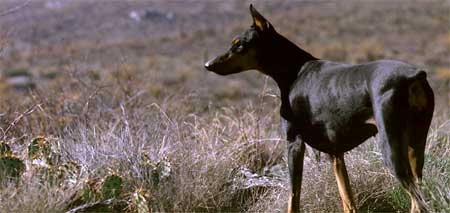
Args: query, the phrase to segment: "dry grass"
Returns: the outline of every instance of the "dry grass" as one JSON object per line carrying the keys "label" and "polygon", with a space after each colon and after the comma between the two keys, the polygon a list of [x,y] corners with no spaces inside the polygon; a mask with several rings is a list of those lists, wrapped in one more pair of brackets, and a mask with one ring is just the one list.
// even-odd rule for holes
{"label": "dry grass", "polygon": [[[70,12],[78,26],[76,34],[70,34],[70,30],[56,27],[62,11],[46,13],[42,8],[17,14],[1,21],[7,27],[24,20],[27,14],[34,19],[53,17],[52,22],[36,26],[35,38],[26,30],[32,21],[16,27],[25,34],[8,37],[8,43],[1,53],[0,110],[0,138],[9,142],[15,154],[25,159],[27,146],[33,138],[42,135],[55,141],[62,162],[76,162],[81,168],[80,174],[72,182],[64,181],[59,184],[51,184],[37,172],[27,171],[19,182],[4,182],[0,184],[0,212],[62,212],[87,203],[79,200],[83,189],[89,182],[96,182],[112,171],[122,176],[124,183],[121,195],[117,198],[122,204],[114,207],[137,211],[132,199],[134,191],[144,192],[150,211],[232,211],[277,212],[286,210],[289,189],[285,155],[286,144],[279,126],[277,87],[271,80],[251,72],[223,78],[206,72],[202,69],[202,62],[228,44],[228,39],[248,26],[249,18],[245,7],[237,2],[216,4],[135,3],[115,4],[105,8],[106,14],[118,14],[113,18],[125,33],[98,34],[93,25],[106,24],[98,29],[110,29],[110,22],[101,18],[101,14],[96,14],[98,23],[85,23],[97,5],[91,2],[85,5],[76,3],[64,9]],[[395,58],[422,65],[427,69],[436,93],[437,107],[428,139],[423,184],[428,202],[433,211],[450,211],[450,129],[448,79],[445,71],[449,70],[448,51],[448,29],[442,29],[447,20],[441,18],[449,9],[438,4],[403,4],[399,8],[385,4],[360,4],[353,2],[340,6],[332,3],[304,4],[288,1],[278,4],[257,2],[257,6],[270,18],[277,29],[318,56],[341,61],[359,62],[386,57]],[[358,207],[365,211],[408,211],[409,199],[383,165],[376,140],[370,140],[345,156]],[[308,149],[306,156],[302,196],[302,209],[309,212],[335,212],[341,209],[337,188],[327,156]],[[178,19],[167,26],[177,26],[175,31],[169,27],[157,25],[158,33],[148,29],[138,30],[148,25],[125,22],[121,9],[152,7],[185,17],[184,23]],[[31,74],[35,89],[18,89],[8,83],[7,72],[21,70]],[[374,16],[378,16],[376,25],[368,26]],[[43,32],[51,33],[51,39],[40,37]],[[86,17],[80,18],[81,10],[87,10]],[[42,40],[39,44],[31,42],[27,39]],[[423,12],[422,7],[428,8],[431,12]],[[316,19],[305,19],[315,14]],[[396,28],[395,33],[385,33]],[[380,16],[384,9],[387,16]],[[76,35],[87,35],[84,39]]]}

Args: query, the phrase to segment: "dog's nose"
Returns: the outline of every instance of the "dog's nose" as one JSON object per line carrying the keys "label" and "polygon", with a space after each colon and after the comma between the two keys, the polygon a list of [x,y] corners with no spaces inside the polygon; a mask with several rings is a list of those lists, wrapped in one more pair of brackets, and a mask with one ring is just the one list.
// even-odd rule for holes
{"label": "dog's nose", "polygon": [[204,65],[204,66],[207,70],[211,70],[212,66],[211,60],[209,61],[207,61]]}

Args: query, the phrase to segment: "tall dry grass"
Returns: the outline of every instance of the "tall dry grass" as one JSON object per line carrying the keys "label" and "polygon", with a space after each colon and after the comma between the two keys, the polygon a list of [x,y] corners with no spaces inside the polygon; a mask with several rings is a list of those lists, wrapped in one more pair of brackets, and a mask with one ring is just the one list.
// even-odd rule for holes
{"label": "tall dry grass", "polygon": [[[55,185],[43,183],[39,175],[29,175],[22,179],[19,184],[4,182],[0,191],[1,198],[0,211],[64,211],[74,207],[74,201],[88,180],[100,179],[112,170],[124,177],[125,185],[120,199],[129,200],[130,193],[139,190],[144,190],[148,199],[148,206],[155,211],[285,211],[289,189],[285,151],[286,143],[280,131],[277,100],[267,86],[261,86],[259,97],[241,107],[210,105],[200,111],[188,106],[198,106],[196,94],[174,95],[158,103],[149,101],[148,96],[150,92],[141,90],[140,84],[124,84],[125,87],[104,88],[87,76],[77,79],[72,72],[73,82],[60,85],[62,93],[56,93],[52,90],[38,89],[28,95],[26,100],[14,110],[22,110],[35,105],[35,110],[21,118],[3,138],[11,142],[15,154],[25,157],[24,148],[34,136],[41,135],[54,137],[58,144],[62,160],[75,162],[83,168],[74,185]],[[358,207],[368,211],[392,211],[409,209],[408,197],[400,188],[395,179],[382,165],[380,152],[375,139],[369,141],[345,155]],[[436,211],[449,210],[449,182],[450,123],[447,115],[437,114],[429,135],[423,185],[429,205]],[[309,148],[306,156],[302,196],[302,208],[307,211],[339,211],[341,207],[336,185],[327,155],[319,156]],[[155,178],[148,165],[163,165],[166,174]],[[110,83],[127,80],[126,70],[120,76],[114,73]],[[13,113],[4,114],[5,120],[10,121],[18,115]]]}

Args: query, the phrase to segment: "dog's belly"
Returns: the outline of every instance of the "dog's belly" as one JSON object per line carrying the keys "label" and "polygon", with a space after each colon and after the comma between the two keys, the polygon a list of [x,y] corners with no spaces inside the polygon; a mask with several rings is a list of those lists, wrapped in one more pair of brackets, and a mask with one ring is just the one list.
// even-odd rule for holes
{"label": "dog's belly", "polygon": [[323,152],[330,153],[340,153],[348,151],[354,148],[377,133],[377,128],[373,119],[373,111],[371,107],[370,99],[362,95],[357,101],[353,100],[346,100],[342,97],[340,102],[332,99],[319,103],[310,103],[309,107],[304,107],[311,110],[309,112],[303,111],[297,111],[299,120],[303,118],[299,123],[300,127],[300,135],[305,141],[309,145]]}
{"label": "dog's belly", "polygon": [[306,128],[301,128],[300,136],[307,144],[316,149],[323,152],[333,154],[346,152],[356,147],[371,137],[375,136],[378,132],[376,125],[369,123],[363,123],[362,123],[347,127],[345,130],[338,128],[338,129],[329,127],[320,124],[312,125]]}
{"label": "dog's belly", "polygon": [[320,151],[327,153],[333,154],[338,153],[342,153],[351,150],[365,141],[369,138],[375,136],[378,132],[377,128],[375,124],[366,122],[362,120],[360,122],[348,123],[342,125],[346,125],[345,127],[338,125],[327,123],[318,123],[312,124],[308,127],[302,129],[306,131],[301,131],[300,135],[304,140],[307,144]]}

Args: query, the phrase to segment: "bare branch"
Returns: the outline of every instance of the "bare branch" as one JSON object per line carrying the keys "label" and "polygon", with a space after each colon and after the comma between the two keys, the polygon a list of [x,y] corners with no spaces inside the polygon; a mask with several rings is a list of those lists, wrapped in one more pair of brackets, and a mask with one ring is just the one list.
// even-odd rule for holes
{"label": "bare branch", "polygon": [[31,114],[38,108],[42,108],[40,106],[40,104],[36,104],[28,109],[24,112],[19,114],[20,115],[16,117],[5,130],[1,129],[3,133],[2,141],[3,139],[4,141],[6,137],[8,132],[14,127],[16,126],[16,125],[22,118]]}
{"label": "bare branch", "polygon": [[27,0],[27,1],[15,7],[0,12],[0,17],[8,15],[14,13],[23,8],[27,6],[31,1],[32,0]]}

